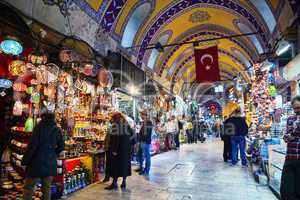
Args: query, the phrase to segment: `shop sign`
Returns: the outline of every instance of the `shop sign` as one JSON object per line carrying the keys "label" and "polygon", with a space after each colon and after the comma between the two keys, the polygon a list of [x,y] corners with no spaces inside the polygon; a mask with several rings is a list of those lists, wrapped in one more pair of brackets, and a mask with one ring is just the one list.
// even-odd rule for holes
{"label": "shop sign", "polygon": [[12,87],[12,81],[11,81],[7,79],[0,79],[0,87],[3,88],[8,88]]}

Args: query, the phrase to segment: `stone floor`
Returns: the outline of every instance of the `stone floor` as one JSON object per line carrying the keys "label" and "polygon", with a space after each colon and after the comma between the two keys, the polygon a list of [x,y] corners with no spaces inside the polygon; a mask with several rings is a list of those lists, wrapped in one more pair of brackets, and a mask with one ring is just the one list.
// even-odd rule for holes
{"label": "stone floor", "polygon": [[161,200],[274,200],[276,199],[267,186],[262,186],[255,183],[252,176],[247,169],[237,166],[232,167],[230,164],[222,162],[222,144],[218,141],[209,141],[203,144],[182,145],[180,151],[173,151],[157,155],[152,158],[152,168],[150,176],[148,179],[135,173],[128,180],[128,189],[124,191],[120,189],[116,191],[104,191],[105,184],[95,184],[87,188],[72,195],[67,199],[74,200],[96,200],[100,199],[107,200],[146,200],[150,199]]}

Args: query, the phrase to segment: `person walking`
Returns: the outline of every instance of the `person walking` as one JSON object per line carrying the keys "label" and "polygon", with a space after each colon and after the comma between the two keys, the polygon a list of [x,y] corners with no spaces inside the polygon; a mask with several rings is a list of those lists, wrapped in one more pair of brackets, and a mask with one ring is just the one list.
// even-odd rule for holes
{"label": "person walking", "polygon": [[[176,120],[175,116],[171,116],[171,117],[168,122],[166,126],[167,132],[167,139],[168,149],[171,150],[174,143],[175,143],[175,147],[176,149],[179,148],[180,144],[179,143],[179,138],[178,131],[179,133],[178,122]],[[176,137],[178,136],[178,138]]]}
{"label": "person walking", "polygon": [[179,124],[179,120],[174,116],[172,116],[172,120],[174,125],[173,125],[175,128],[174,136],[174,140],[176,148],[177,151],[180,147],[180,141],[179,137],[180,133]]}
{"label": "person walking", "polygon": [[194,140],[193,131],[193,125],[191,121],[192,121],[191,118],[187,118],[186,122],[184,126],[185,132],[186,130],[187,140],[188,144],[192,144]]}
{"label": "person walking", "polygon": [[232,151],[231,155],[232,159],[232,165],[236,165],[238,161],[238,151],[240,151],[240,154],[243,166],[247,166],[246,151],[246,137],[248,134],[248,126],[244,117],[241,117],[241,112],[239,108],[233,112],[233,113],[231,117],[227,119],[226,124],[226,134],[231,135],[231,139]]}
{"label": "person walking", "polygon": [[224,129],[221,134],[221,140],[222,140],[224,144],[223,149],[223,156],[224,162],[229,162],[227,161],[232,160],[232,155],[231,157],[232,151],[232,146],[231,139],[232,135],[230,131],[231,125],[229,122],[230,117],[224,121]]}
{"label": "person walking", "polygon": [[112,190],[118,188],[117,182],[119,177],[122,177],[123,179],[121,186],[122,190],[126,188],[126,178],[131,175],[131,142],[130,140],[133,134],[133,130],[130,127],[123,114],[119,112],[112,113],[111,120],[112,126],[110,134],[109,150],[110,162],[109,174],[111,178],[113,178],[112,184],[105,188],[107,190]]}
{"label": "person walking", "polygon": [[57,158],[61,152],[64,148],[64,143],[62,134],[60,129],[56,125],[53,113],[44,113],[42,117],[41,121],[37,124],[33,131],[32,137],[27,149],[23,157],[22,161],[22,165],[26,167],[26,174],[24,186],[23,197],[24,200],[31,200],[32,198],[34,188],[38,181],[41,180],[42,184],[43,200],[51,200],[51,195],[50,191],[51,187],[52,177],[57,175]]}
{"label": "person walking", "polygon": [[281,178],[281,184],[280,191],[282,200],[299,200],[300,198],[300,141],[300,96],[293,97],[292,105],[295,115],[291,116],[287,119],[287,127],[286,132],[284,136],[284,139],[287,144],[287,152]]}
{"label": "person walking", "polygon": [[[142,159],[140,163],[140,175],[144,175],[149,176],[149,174],[151,166],[151,140],[153,128],[153,126],[152,122],[149,118],[148,114],[145,111],[141,116],[143,119],[143,123],[140,132],[141,139],[143,152],[142,155]],[[145,167],[143,170],[143,165],[145,159]]]}

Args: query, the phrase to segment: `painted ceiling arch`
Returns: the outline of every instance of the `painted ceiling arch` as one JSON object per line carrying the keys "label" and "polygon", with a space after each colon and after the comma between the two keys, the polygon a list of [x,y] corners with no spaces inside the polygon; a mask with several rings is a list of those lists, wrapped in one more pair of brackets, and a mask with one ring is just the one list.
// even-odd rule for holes
{"label": "painted ceiling arch", "polygon": [[[182,33],[182,34],[172,41],[172,43],[176,43],[190,41],[198,37],[205,35],[212,35],[215,37],[220,37],[228,35],[233,35],[238,33],[231,31],[228,29],[219,25],[209,24],[201,24],[187,31]],[[248,59],[254,60],[258,58],[258,53],[255,48],[251,43],[250,41],[244,38],[231,38],[233,39],[228,39],[235,43],[242,48],[246,52],[249,57]],[[168,63],[168,61],[173,55],[180,47],[178,44],[177,46],[171,47],[166,49],[164,54],[161,55],[156,66],[157,66],[157,69],[156,69],[158,73],[162,73],[161,69],[164,66]]]}
{"label": "painted ceiling arch", "polygon": [[[256,40],[252,37],[235,38],[230,40],[221,40],[217,42],[221,49],[220,58],[222,77],[227,78],[235,74],[239,70],[252,63],[259,57],[259,53],[267,51],[270,46],[269,40],[273,40],[282,32],[288,23],[288,18],[292,16],[292,11],[287,0],[73,0],[69,2],[71,10],[70,21],[74,34],[86,41],[98,51],[101,53],[96,47],[97,41],[97,33],[103,31],[109,36],[110,46],[113,51],[117,51],[121,45],[121,40],[128,21],[138,6],[144,3],[151,3],[151,10],[138,29],[134,38],[133,45],[145,47],[158,41],[162,34],[167,30],[171,33],[168,39],[167,43],[179,42],[201,38],[200,33],[204,38],[225,36],[235,34],[252,31],[259,31],[265,33],[256,36]],[[193,59],[181,66],[181,63],[193,53],[182,53],[191,46],[184,46],[180,47],[175,46],[165,49],[163,53],[158,53],[155,57],[153,67],[153,72],[161,78],[168,80],[185,78],[191,74],[194,67]],[[16,6],[19,10],[25,10],[26,14],[40,20],[46,24],[50,24],[55,30],[61,30],[64,34],[68,34],[68,27],[65,27],[65,18],[59,14],[59,9],[53,7],[47,6],[40,12],[28,12],[28,7],[41,10],[41,1],[23,0],[21,4],[19,0],[5,0]],[[142,48],[127,52],[131,59],[139,66],[145,67],[151,57],[152,51],[146,51]],[[268,17],[272,12],[273,23],[276,19],[276,24],[268,24]],[[244,78],[248,79],[248,74],[244,73]],[[104,41],[102,45],[108,45]],[[205,47],[213,43],[207,43]],[[55,21],[60,23],[51,23]],[[244,24],[247,28],[242,27]],[[263,1],[263,5],[259,3]],[[227,48],[225,44],[229,44]],[[48,14],[43,15],[43,12]],[[50,16],[57,16],[56,18]]]}
{"label": "painted ceiling arch", "polygon": [[[174,63],[178,63],[178,59],[187,53],[187,50],[191,55],[193,52],[193,47],[186,45],[181,46],[174,49],[176,50],[171,51],[171,55],[170,53],[166,62],[160,62],[163,63],[163,67],[159,72],[162,73],[164,69],[167,66],[171,66],[166,70],[169,71],[174,67]],[[244,55],[248,62],[251,62],[251,58],[249,58],[249,54],[245,51],[246,50],[237,44],[240,44],[233,40],[226,40],[222,42],[218,42],[219,46],[223,48],[226,48],[231,47],[238,50],[243,55]],[[221,35],[215,32],[211,32],[206,31],[202,32],[196,33],[187,39],[191,40],[196,38],[199,39],[203,39],[203,36],[205,36],[204,38],[210,35],[207,34],[209,34],[215,36],[222,36],[222,33]],[[244,68],[250,67],[245,65],[244,64]],[[169,74],[170,75],[171,74],[167,72],[167,74]],[[210,45],[213,43],[209,43]],[[193,59],[193,57],[190,58]],[[237,59],[240,60],[242,59]]]}
{"label": "painted ceiling arch", "polygon": [[[139,43],[143,47],[145,47],[149,45],[152,39],[156,32],[158,32],[161,28],[170,24],[170,20],[175,16],[181,16],[182,12],[183,12],[187,9],[194,8],[199,5],[203,6],[213,6],[220,12],[226,9],[230,10],[234,12],[231,13],[236,16],[241,16],[247,19],[255,27],[257,31],[263,32],[263,29],[256,19],[259,17],[255,17],[245,9],[246,8],[232,1],[226,0],[217,0],[213,1],[205,0],[194,0],[190,1],[186,0],[187,1],[181,1],[170,8],[164,12],[148,30],[144,37]],[[138,55],[138,60],[137,64],[140,65],[142,64],[145,52],[143,48],[141,48]],[[265,44],[267,41],[265,35],[261,35]],[[222,20],[227,18],[220,17],[218,18]],[[223,22],[218,24],[224,24]],[[208,7],[205,8],[208,9]],[[218,15],[221,16],[223,15]]]}

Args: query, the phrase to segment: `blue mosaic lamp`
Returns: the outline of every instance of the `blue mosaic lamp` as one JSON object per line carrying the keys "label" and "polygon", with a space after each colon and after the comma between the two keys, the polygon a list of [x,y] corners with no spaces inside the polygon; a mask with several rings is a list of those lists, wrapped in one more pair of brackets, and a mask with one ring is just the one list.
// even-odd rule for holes
{"label": "blue mosaic lamp", "polygon": [[20,43],[14,38],[7,38],[0,43],[1,52],[2,50],[5,54],[9,54],[14,55],[16,56],[21,54],[23,50],[23,48],[21,44],[22,43]]}

